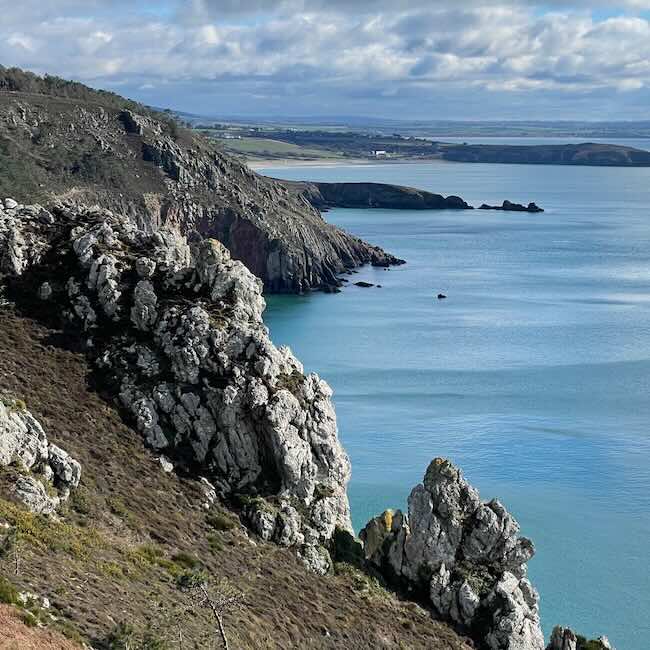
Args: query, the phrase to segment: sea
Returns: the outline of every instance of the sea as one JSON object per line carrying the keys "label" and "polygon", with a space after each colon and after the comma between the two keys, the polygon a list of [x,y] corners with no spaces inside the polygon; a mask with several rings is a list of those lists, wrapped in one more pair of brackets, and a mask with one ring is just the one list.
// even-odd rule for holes
{"label": "sea", "polygon": [[[650,168],[470,164],[440,162],[265,168],[260,172],[277,178],[328,181],[370,181],[407,185],[447,195],[456,194],[473,204],[534,201],[546,211],[539,214],[481,211],[420,211],[333,209],[324,215],[328,221],[407,260],[407,264],[387,270],[365,266],[352,276],[340,295],[314,293],[302,296],[269,296],[265,319],[275,343],[289,345],[310,372],[316,372],[332,386],[341,439],[350,456],[353,470],[349,493],[355,530],[386,508],[405,508],[407,497],[435,456],[447,457],[460,466],[485,501],[497,496],[518,519],[522,533],[535,541],[536,554],[529,564],[530,578],[540,593],[542,623],[547,638],[554,624],[569,625],[588,638],[606,634],[618,650],[648,650],[650,638]],[[462,140],[474,142],[552,142],[519,138],[511,140]],[[650,150],[650,141],[625,140],[620,143]],[[382,286],[367,288],[352,286],[361,280]]]}

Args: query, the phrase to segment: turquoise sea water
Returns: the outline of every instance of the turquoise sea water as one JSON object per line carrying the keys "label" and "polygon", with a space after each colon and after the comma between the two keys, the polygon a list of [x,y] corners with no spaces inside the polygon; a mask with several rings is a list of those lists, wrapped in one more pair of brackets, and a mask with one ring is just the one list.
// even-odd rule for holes
{"label": "turquoise sea water", "polygon": [[[518,518],[523,532],[536,542],[537,554],[530,564],[530,574],[541,595],[543,625],[547,635],[554,624],[569,624],[585,635],[607,634],[619,650],[647,650],[650,641],[650,169],[634,169],[431,163],[350,167],[265,169],[267,175],[296,179],[392,182],[460,196],[472,203],[534,200],[547,210],[539,215],[475,211],[332,210],[325,218],[407,260],[407,265],[389,270],[366,268],[349,278],[383,284],[382,289],[347,286],[340,295],[271,296],[265,319],[276,343],[289,344],[310,371],[318,372],[334,389],[341,438],[352,458],[353,476],[349,489],[355,528],[386,507],[404,507],[407,495],[434,456],[446,456],[458,463],[486,500],[497,495]],[[444,302],[434,298],[440,290],[449,296]]]}

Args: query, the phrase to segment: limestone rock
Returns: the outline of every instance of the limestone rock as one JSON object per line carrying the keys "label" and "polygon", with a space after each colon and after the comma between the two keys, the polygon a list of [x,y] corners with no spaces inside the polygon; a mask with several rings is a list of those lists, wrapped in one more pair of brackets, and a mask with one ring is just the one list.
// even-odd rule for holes
{"label": "limestone rock", "polygon": [[15,466],[19,474],[15,477],[14,493],[31,511],[42,514],[52,514],[62,502],[67,499],[71,490],[78,486],[81,475],[81,465],[61,448],[48,442],[46,435],[41,425],[25,407],[22,403],[7,396],[0,396],[0,467]]}
{"label": "limestone rock", "polygon": [[564,628],[560,626],[556,626],[552,632],[550,642],[546,650],[577,650],[577,638],[574,632],[568,628]]}
{"label": "limestone rock", "polygon": [[438,615],[479,639],[491,650],[542,650],[544,646],[539,617],[538,595],[526,577],[526,563],[535,552],[530,540],[518,536],[519,525],[498,501],[481,502],[478,492],[464,480],[459,469],[446,460],[437,458],[429,465],[422,484],[415,487],[409,496],[407,517],[399,511],[386,513],[370,521],[361,534],[367,560],[390,580],[411,590],[428,594],[429,601]]}
{"label": "limestone rock", "polygon": [[550,640],[546,650],[581,650],[586,647],[595,650],[614,650],[607,637],[602,636],[595,640],[587,641],[584,637],[580,637],[573,632],[570,628],[565,628],[561,626],[556,626],[552,632]]}
{"label": "limestone rock", "polygon": [[35,477],[29,476],[18,476],[14,486],[14,492],[16,497],[32,512],[37,514],[52,515],[60,504],[60,497],[53,497],[49,496],[43,483]]}
{"label": "limestone rock", "polygon": [[[350,472],[349,461],[339,442],[330,388],[316,374],[305,375],[301,365],[287,348],[275,348],[262,321],[263,310],[262,283],[218,241],[193,235],[189,241],[174,231],[160,230],[152,233],[139,230],[129,219],[107,211],[62,205],[54,208],[54,225],[30,217],[35,208],[18,209],[3,223],[27,243],[20,264],[13,265],[6,282],[20,281],[22,289],[39,295],[44,269],[52,279],[49,304],[59,307],[66,326],[84,333],[89,355],[150,446],[163,452],[174,463],[205,474],[207,508],[219,496],[249,496],[258,507],[245,509],[244,516],[262,537],[293,548],[319,572],[330,566],[327,549],[336,527],[351,530],[346,488]],[[57,456],[55,482],[63,475],[72,486],[76,476],[72,467],[64,468]],[[38,251],[38,260],[47,259],[53,268],[39,267],[32,280],[32,247]],[[11,240],[0,236],[0,259],[11,248]],[[57,256],[46,256],[50,246],[57,246]]]}

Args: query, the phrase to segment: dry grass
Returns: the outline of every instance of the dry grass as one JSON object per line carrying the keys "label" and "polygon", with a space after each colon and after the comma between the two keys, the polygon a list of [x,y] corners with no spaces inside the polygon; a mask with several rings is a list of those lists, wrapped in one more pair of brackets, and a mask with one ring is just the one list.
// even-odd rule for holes
{"label": "dry grass", "polygon": [[56,631],[28,626],[24,621],[23,614],[17,609],[8,605],[0,605],[0,650],[81,650],[81,646],[66,638]]}

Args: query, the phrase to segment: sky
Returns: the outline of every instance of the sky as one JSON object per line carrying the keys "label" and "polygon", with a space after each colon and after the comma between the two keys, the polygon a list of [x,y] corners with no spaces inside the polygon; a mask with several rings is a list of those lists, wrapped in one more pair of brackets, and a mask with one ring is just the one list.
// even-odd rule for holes
{"label": "sky", "polygon": [[156,106],[212,116],[318,117],[365,116],[397,119],[500,120],[650,120],[650,0],[583,1],[465,0],[79,0],[0,0],[0,64],[76,79]]}

